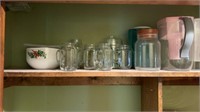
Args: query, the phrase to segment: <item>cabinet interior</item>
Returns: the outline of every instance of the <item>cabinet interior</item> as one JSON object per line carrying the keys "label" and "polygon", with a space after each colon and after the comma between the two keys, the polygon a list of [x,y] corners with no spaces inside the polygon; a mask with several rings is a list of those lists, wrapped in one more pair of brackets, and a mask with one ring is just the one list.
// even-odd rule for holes
{"label": "cabinet interior", "polygon": [[[25,53],[25,43],[42,44],[60,44],[74,38],[82,39],[84,45],[85,44],[93,43],[97,44],[103,41],[111,35],[113,35],[127,42],[128,34],[128,30],[136,26],[149,26],[156,29],[156,22],[161,19],[168,16],[182,16],[180,15],[199,17],[199,6],[166,5],[145,5],[123,4],[77,4],[45,3],[29,3],[30,10],[23,10],[19,11],[13,10],[6,10],[6,15],[5,60],[5,69],[30,69],[26,62]],[[198,95],[197,86],[184,86],[163,86],[163,109],[189,111],[198,111],[199,100],[194,98],[194,101],[181,101],[180,104],[176,101],[169,101],[175,99],[178,94],[183,92],[183,88],[187,88],[186,90],[195,92],[195,97],[197,93]],[[112,101],[112,105],[107,104],[114,107],[107,107],[113,111],[116,109],[120,110],[121,109],[133,111],[137,111],[141,109],[140,88],[142,78],[139,78],[139,82],[135,83],[133,88],[132,84],[127,84],[124,88],[119,86],[113,86],[110,93],[117,97],[123,97],[125,92],[121,94],[115,93],[113,92],[127,91],[127,98],[135,98],[133,99],[127,99],[127,106],[120,106],[117,109],[117,105]],[[5,104],[5,108],[9,111],[9,109],[14,109],[14,106],[18,103],[19,105],[15,109],[22,110],[24,100],[30,96],[25,93],[31,94],[28,92],[31,88],[25,86],[23,87],[13,87],[5,89],[5,96],[4,100]],[[51,95],[47,96],[51,100],[50,96],[56,102],[54,94],[53,90],[57,90],[61,92],[68,92],[66,91],[77,89],[77,86],[70,86],[62,91],[63,87],[33,87],[33,93],[42,92],[42,95],[46,96],[45,89],[47,93],[49,90]],[[92,103],[96,102],[99,94],[95,92],[99,87],[88,86],[80,87],[79,90],[75,92],[79,92],[83,89],[87,88],[91,88],[92,97],[89,97]],[[5,99],[9,99],[12,101],[17,98],[22,99],[21,102],[15,102],[12,104]],[[188,100],[186,97],[192,96],[192,92],[187,92],[181,99]],[[59,109],[64,109],[64,103],[70,104],[68,103],[70,102],[60,99],[62,103]],[[101,92],[105,93],[109,91],[109,86],[105,86]],[[78,104],[80,110],[80,108],[87,110],[85,105]],[[15,78],[4,78],[9,82],[16,80]],[[88,107],[88,109],[100,109],[100,107],[93,106],[95,107]],[[17,82],[22,82],[27,78],[19,78]],[[35,99],[30,100],[34,102],[33,105],[37,105]],[[41,78],[42,80],[45,84],[45,78]],[[47,102],[42,102],[46,107]],[[39,106],[41,110],[46,108]],[[75,106],[67,106],[73,109]],[[195,84],[199,83],[197,79]],[[32,108],[28,106],[27,110]],[[190,106],[186,105],[190,102]],[[130,107],[131,104],[135,106]],[[60,93],[54,93],[57,95]],[[133,97],[131,93],[134,93]],[[176,87],[178,88],[176,92]],[[86,95],[90,95],[85,93],[84,93]],[[120,100],[119,98],[115,100]]]}

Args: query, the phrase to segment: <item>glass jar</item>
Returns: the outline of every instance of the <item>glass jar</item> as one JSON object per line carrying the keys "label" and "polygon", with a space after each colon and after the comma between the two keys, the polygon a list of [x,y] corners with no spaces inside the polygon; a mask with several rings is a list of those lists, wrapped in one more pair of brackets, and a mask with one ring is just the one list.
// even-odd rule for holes
{"label": "glass jar", "polygon": [[138,35],[138,39],[135,44],[135,66],[136,70],[160,70],[161,66],[160,43],[158,39],[157,33],[158,33],[157,29],[141,29],[143,30],[139,30]]}
{"label": "glass jar", "polygon": [[76,68],[83,69],[83,65],[84,67],[83,62],[83,48],[82,41],[79,39],[73,39],[69,41],[69,42],[73,43],[77,50],[78,56],[77,58],[78,62],[78,66],[77,64],[78,67]]}
{"label": "glass jar", "polygon": [[191,55],[193,55],[193,69],[200,69],[200,52],[199,47],[200,49],[200,43],[199,45],[200,41],[200,18],[196,18],[195,20],[194,18],[194,37],[193,46],[193,50],[190,50],[194,52],[191,52]]}
{"label": "glass jar", "polygon": [[127,45],[121,45],[119,51],[118,49],[119,57],[118,61],[120,68],[121,69],[130,69],[132,66],[132,52],[131,48]]}
{"label": "glass jar", "polygon": [[89,44],[91,45],[87,45],[84,50],[84,69],[90,70],[94,69],[93,70],[97,68],[97,55],[94,44]]}
{"label": "glass jar", "polygon": [[99,70],[108,71],[112,69],[113,59],[113,52],[109,44],[107,43],[104,43],[100,44],[97,50],[97,54],[98,68]]}
{"label": "glass jar", "polygon": [[120,39],[113,37],[115,36],[111,36],[107,39],[107,43],[110,45],[113,52],[113,61],[112,68],[116,69],[120,68],[120,66],[118,62],[118,59],[119,57],[117,49],[119,49],[121,44],[122,44],[122,41]]}
{"label": "glass jar", "polygon": [[60,50],[58,50],[57,55],[57,59],[59,63],[60,67],[61,70],[68,71],[72,71],[76,70],[78,66],[78,62],[77,57],[78,59],[78,53],[76,47],[75,48],[74,44],[69,42],[70,43],[66,43],[63,45],[62,46]]}

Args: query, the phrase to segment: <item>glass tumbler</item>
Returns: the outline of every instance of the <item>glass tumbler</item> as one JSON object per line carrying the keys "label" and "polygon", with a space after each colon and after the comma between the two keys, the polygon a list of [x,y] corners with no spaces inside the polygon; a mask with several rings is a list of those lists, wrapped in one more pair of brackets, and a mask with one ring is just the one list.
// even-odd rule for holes
{"label": "glass tumbler", "polygon": [[113,61],[113,52],[109,44],[107,43],[103,43],[101,44],[100,44],[97,50],[97,57],[98,65],[98,69],[104,71],[108,71],[112,69]]}
{"label": "glass tumbler", "polygon": [[60,50],[58,50],[57,55],[57,59],[60,65],[60,69],[66,71],[72,71],[76,70],[78,66],[77,67],[78,63],[78,59],[77,61],[78,55],[76,54],[78,54],[77,50],[73,43],[69,43],[71,42],[67,43],[66,43],[63,45],[62,46]]}
{"label": "glass tumbler", "polygon": [[84,69],[91,70],[93,70],[97,68],[97,52],[96,52],[94,44],[89,44],[91,45],[87,45],[84,50]]}

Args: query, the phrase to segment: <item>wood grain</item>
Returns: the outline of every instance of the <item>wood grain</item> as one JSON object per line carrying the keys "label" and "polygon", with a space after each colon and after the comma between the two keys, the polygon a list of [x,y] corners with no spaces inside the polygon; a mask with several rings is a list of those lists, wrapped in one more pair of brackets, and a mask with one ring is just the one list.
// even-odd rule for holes
{"label": "wood grain", "polygon": [[[141,85],[141,82],[142,78],[136,77],[4,77],[4,88],[14,86],[59,86],[76,85]],[[163,85],[199,85],[199,78],[195,78],[197,77],[193,78],[162,78],[163,82]]]}
{"label": "wood grain", "polygon": [[5,84],[4,82],[4,87],[19,86],[58,86],[75,85],[139,85],[140,83],[140,78],[119,78],[121,77],[113,78],[93,77],[85,78],[87,77],[78,77],[80,78],[72,77],[55,77],[57,78],[49,77],[42,77],[44,78],[38,77],[31,77],[33,78],[27,77],[20,77],[22,78],[17,77],[14,77],[10,78],[4,78]]}
{"label": "wood grain", "polygon": [[162,112],[163,108],[162,93],[162,82],[161,78],[143,78],[142,80],[141,95],[142,107],[142,111],[155,111]]}
{"label": "wood grain", "polygon": [[107,71],[89,70],[82,70],[70,71],[52,70],[36,70],[33,69],[29,70],[4,70],[5,74],[5,77],[181,77],[200,77],[200,71],[163,71],[165,70],[157,71],[139,71],[131,69],[132,70],[115,70]]}
{"label": "wood grain", "polygon": [[92,71],[85,70],[69,71],[65,72],[60,70],[4,70],[5,74],[4,79],[5,87],[14,86],[38,86],[43,85],[41,86],[62,85],[136,85],[141,84],[140,81],[143,78],[159,78],[159,77],[163,79],[163,84],[166,85],[199,85],[199,71],[189,71],[185,72],[169,71],[158,71],[156,72],[148,71],[124,70],[101,71],[91,70]]}
{"label": "wood grain", "polygon": [[4,74],[4,48],[5,32],[5,12],[3,7],[0,1],[0,112],[4,111],[3,110],[3,84],[4,80],[3,82]]}
{"label": "wood grain", "polygon": [[165,77],[167,78],[163,78],[163,85],[199,85],[199,77],[184,77],[186,78],[182,77],[175,78]]}
{"label": "wood grain", "polygon": [[[88,4],[146,4],[150,5],[148,4],[163,5],[161,4],[166,5],[199,5],[199,0],[29,0],[29,2],[44,3],[71,3]],[[16,1],[23,1],[27,2],[27,0],[2,0],[5,1],[9,2]]]}

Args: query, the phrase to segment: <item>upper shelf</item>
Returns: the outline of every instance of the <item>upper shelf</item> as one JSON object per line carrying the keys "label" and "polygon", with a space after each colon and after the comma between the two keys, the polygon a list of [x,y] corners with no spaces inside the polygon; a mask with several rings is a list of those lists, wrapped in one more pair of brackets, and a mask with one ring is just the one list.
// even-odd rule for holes
{"label": "upper shelf", "polygon": [[23,2],[21,1],[28,2],[26,1],[30,2],[45,3],[72,3],[89,4],[147,4],[164,5],[198,5],[200,4],[200,0],[4,0],[2,1],[10,2],[14,2],[18,1]]}
{"label": "upper shelf", "polygon": [[158,71],[145,71],[127,70],[117,70],[107,71],[89,70],[82,70],[70,71],[52,70],[4,70],[5,76],[6,77],[200,77],[200,71],[162,71],[164,70]]}

